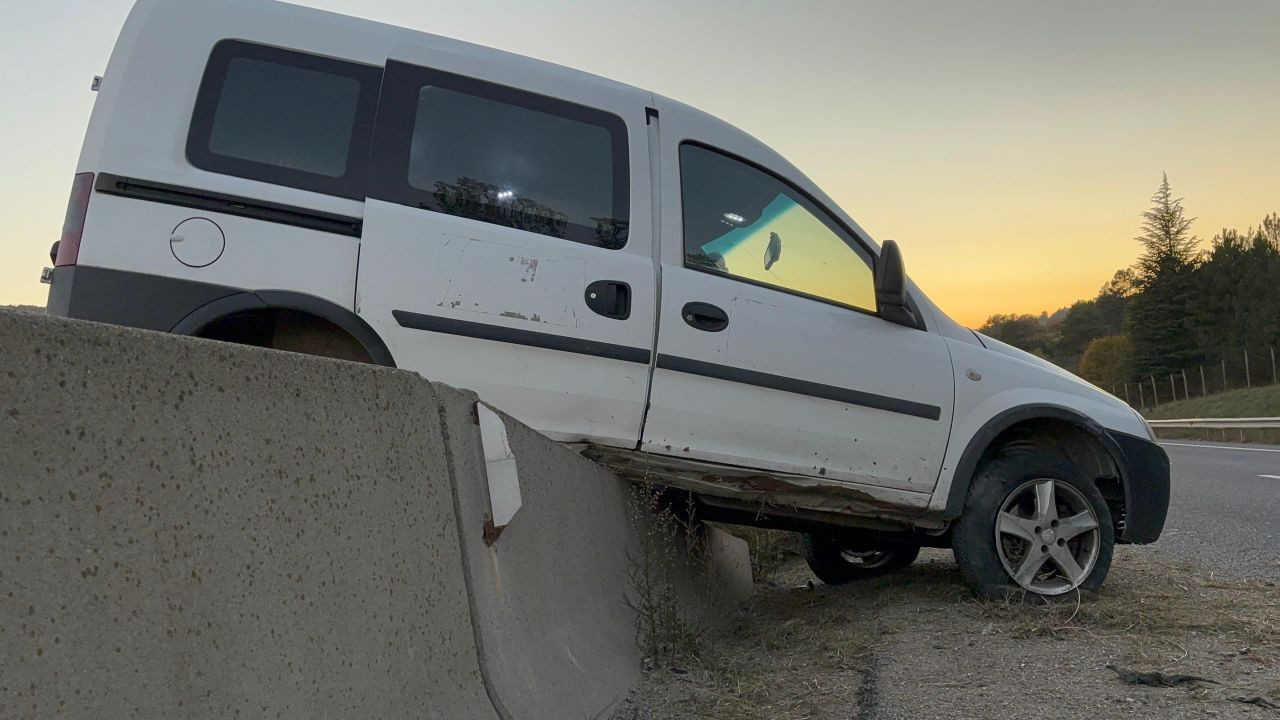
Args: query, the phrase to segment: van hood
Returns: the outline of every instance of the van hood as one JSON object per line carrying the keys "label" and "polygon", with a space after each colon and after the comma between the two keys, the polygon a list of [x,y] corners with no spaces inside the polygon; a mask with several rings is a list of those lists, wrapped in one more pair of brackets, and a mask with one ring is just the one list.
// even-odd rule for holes
{"label": "van hood", "polygon": [[975,336],[988,352],[993,352],[1025,364],[1048,374],[1043,383],[1045,388],[1067,393],[1097,404],[1094,412],[1106,410],[1094,418],[1102,425],[1140,438],[1144,437],[1154,442],[1155,435],[1141,414],[1122,399],[1041,358],[974,331]]}
{"label": "van hood", "polygon": [[975,331],[974,333],[986,348],[990,351],[1002,354],[1022,361],[1047,371],[1076,385],[1082,391],[1090,395],[1099,394],[1104,395],[1107,399],[1124,405],[1124,403],[1110,393],[1066,370],[1042,358]]}

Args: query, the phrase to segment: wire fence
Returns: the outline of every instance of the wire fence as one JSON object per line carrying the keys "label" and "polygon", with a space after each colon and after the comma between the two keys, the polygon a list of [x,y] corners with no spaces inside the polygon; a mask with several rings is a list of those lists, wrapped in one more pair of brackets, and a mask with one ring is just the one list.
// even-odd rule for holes
{"label": "wire fence", "polygon": [[1149,375],[1144,379],[1111,386],[1112,393],[1133,407],[1143,411],[1153,409],[1165,404],[1235,390],[1280,384],[1280,369],[1275,345],[1264,348],[1245,348],[1232,353],[1224,353],[1215,361],[1204,363],[1166,375]]}

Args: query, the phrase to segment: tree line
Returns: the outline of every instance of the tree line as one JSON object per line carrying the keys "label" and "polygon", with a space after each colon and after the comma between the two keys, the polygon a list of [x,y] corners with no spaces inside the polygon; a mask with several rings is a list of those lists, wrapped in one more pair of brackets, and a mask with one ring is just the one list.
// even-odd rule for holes
{"label": "tree line", "polygon": [[1195,218],[1186,217],[1182,199],[1174,196],[1166,174],[1142,217],[1140,234],[1141,254],[1131,267],[1117,271],[1095,296],[1048,315],[992,315],[979,331],[1074,371],[1106,389],[1153,379],[1165,384],[1173,374],[1176,394],[1246,384],[1246,356],[1255,364],[1247,371],[1254,384],[1272,381],[1271,353],[1280,343],[1280,215],[1272,213],[1244,231],[1224,227],[1205,250],[1190,230]]}

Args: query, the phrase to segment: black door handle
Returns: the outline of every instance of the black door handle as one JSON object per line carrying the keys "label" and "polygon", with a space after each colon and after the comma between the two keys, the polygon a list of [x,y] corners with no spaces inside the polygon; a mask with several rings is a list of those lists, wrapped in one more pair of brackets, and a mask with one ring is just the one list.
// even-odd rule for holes
{"label": "black door handle", "polygon": [[587,286],[585,293],[585,300],[588,308],[599,314],[613,319],[626,320],[630,313],[630,285],[621,281],[601,281],[594,282]]}
{"label": "black door handle", "polygon": [[682,312],[682,317],[687,324],[696,329],[711,332],[718,332],[724,330],[728,325],[728,315],[720,308],[704,302],[691,302],[684,305]]}

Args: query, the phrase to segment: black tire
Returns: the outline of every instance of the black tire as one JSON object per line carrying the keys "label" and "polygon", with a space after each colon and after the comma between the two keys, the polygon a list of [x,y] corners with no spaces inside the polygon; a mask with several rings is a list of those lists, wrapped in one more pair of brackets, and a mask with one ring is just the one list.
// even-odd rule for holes
{"label": "black tire", "polygon": [[[1022,549],[1024,559],[1038,550],[1043,553],[1054,545],[1063,546],[1068,553],[1092,557],[1092,565],[1077,563],[1076,569],[1085,576],[1076,586],[1082,591],[1096,591],[1103,585],[1111,563],[1114,546],[1114,533],[1109,509],[1101,492],[1091,480],[1072,464],[1052,456],[1027,450],[1002,452],[980,469],[973,480],[962,514],[953,529],[952,542],[954,555],[964,580],[974,592],[984,597],[999,600],[1017,597],[1051,600],[1077,597],[1072,589],[1062,590],[1071,583],[1068,574],[1054,558],[1048,557],[1031,585],[1043,585],[1055,582],[1059,585],[1043,593],[1020,585],[1005,564],[1014,565],[1011,552]],[[1068,540],[1027,540],[1012,534],[1002,535],[997,549],[996,522],[1005,504],[1024,497],[1029,486],[1034,496],[1035,486],[1044,480],[1053,480],[1055,503],[1086,503],[1096,519],[1096,534],[1092,529]],[[1034,535],[1041,527],[1032,528],[1032,537],[1043,537]],[[1082,512],[1085,508],[1076,508],[1072,513]]]}
{"label": "black tire", "polygon": [[889,574],[905,568],[914,562],[920,551],[920,547],[907,545],[888,545],[876,548],[852,547],[830,536],[809,534],[805,538],[805,559],[812,572],[824,583],[830,585],[839,585],[863,579]]}

